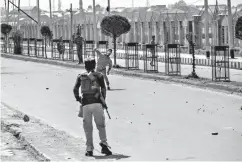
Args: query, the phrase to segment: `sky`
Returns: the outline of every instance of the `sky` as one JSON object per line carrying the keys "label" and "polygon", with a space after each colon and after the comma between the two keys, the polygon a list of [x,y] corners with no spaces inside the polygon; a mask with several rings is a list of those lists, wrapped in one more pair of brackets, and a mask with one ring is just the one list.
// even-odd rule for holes
{"label": "sky", "polygon": [[[132,7],[132,0],[110,0],[110,3],[111,7]],[[70,3],[72,3],[73,8],[78,8],[79,4],[79,0],[61,0],[62,2],[62,10],[70,7]],[[164,5],[173,4],[179,0],[149,0],[150,5]],[[36,0],[20,0],[21,4],[21,6],[27,6],[30,4],[31,6],[35,6],[36,4]],[[146,1],[148,0],[133,0],[135,8],[136,7],[141,7],[146,6]],[[40,0],[40,8],[46,10],[50,9],[49,8],[49,0]],[[185,1],[189,6],[189,4],[198,5],[202,5],[204,4],[204,0],[185,0]],[[101,6],[106,7],[107,5],[107,0],[95,0],[96,4],[100,4]],[[83,4],[84,8],[87,8],[87,6],[92,5],[93,1],[94,0],[83,0]],[[232,6],[237,4],[242,3],[242,0],[231,0],[231,2]],[[218,3],[221,4],[227,4],[227,0],[218,0]],[[53,6],[53,1],[55,2],[55,10],[57,10],[57,8],[58,0],[52,0],[51,1]],[[208,3],[211,4],[215,4],[216,0],[208,0]],[[3,7],[4,5],[4,0],[1,0],[0,6]],[[17,4],[18,1],[19,0],[15,0]]]}

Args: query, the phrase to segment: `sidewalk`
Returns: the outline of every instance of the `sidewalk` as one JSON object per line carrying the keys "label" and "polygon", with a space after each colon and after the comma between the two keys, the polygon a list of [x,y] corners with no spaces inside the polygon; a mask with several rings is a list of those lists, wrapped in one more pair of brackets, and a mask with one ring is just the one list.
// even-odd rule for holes
{"label": "sidewalk", "polygon": [[32,154],[28,151],[26,149],[22,142],[18,141],[18,139],[13,136],[14,135],[6,131],[4,127],[2,125],[1,130],[1,136],[0,134],[1,140],[1,161],[37,161],[33,154]]}
{"label": "sidewalk", "polygon": [[[101,148],[100,147],[95,147],[94,152],[95,156],[91,157],[85,157],[85,149],[86,147],[84,139],[74,137],[63,131],[58,130],[39,119],[37,119],[33,116],[29,116],[30,119],[29,122],[24,122],[23,119],[24,114],[17,110],[9,107],[5,104],[1,104],[1,119],[2,127],[7,128],[8,132],[2,135],[5,139],[3,141],[1,147],[5,154],[2,159],[8,161],[12,159],[19,161],[31,161],[37,159],[40,161],[90,161],[96,160],[94,161],[104,160],[111,161],[127,157],[123,155],[114,153],[110,156],[105,156],[100,152]],[[26,152],[19,152],[15,151],[23,149],[18,147],[14,148],[12,144],[10,147],[5,147],[10,143],[9,139],[16,138],[12,135],[17,133],[18,131],[18,139],[23,143],[23,147],[31,152],[33,156],[31,156]],[[14,155],[12,158],[9,156]],[[78,116],[78,111],[76,113]],[[19,145],[14,145],[15,146]]]}

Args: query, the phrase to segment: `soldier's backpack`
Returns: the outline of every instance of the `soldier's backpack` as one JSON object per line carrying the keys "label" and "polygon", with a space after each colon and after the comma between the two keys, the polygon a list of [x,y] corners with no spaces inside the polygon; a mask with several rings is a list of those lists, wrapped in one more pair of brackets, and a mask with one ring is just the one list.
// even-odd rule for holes
{"label": "soldier's backpack", "polygon": [[83,73],[85,74],[81,74],[81,93],[84,94],[91,94],[95,95],[100,89],[99,90],[99,85],[97,83],[96,77],[91,73]]}

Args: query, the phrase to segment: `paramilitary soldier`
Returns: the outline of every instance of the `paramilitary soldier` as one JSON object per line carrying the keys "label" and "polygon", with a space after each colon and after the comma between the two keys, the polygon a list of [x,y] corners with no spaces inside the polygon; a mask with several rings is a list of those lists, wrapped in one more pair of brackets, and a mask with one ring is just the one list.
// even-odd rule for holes
{"label": "paramilitary soldier", "polygon": [[[94,71],[96,64],[96,62],[94,58],[88,58],[84,60],[86,72],[85,73],[78,75],[74,88],[74,93],[76,100],[80,102],[82,106],[79,113],[79,117],[83,117],[83,125],[86,137],[86,156],[93,156],[93,148],[94,150],[93,141],[93,133],[92,116],[94,116],[94,120],[96,124],[99,134],[100,140],[101,140],[100,144],[101,148],[102,146],[101,153],[108,155],[112,155],[112,153],[109,149],[110,147],[108,146],[106,134],[104,110],[103,108],[107,108],[106,104],[101,100],[101,97],[105,99],[106,95],[106,89],[103,76],[101,73],[97,72]],[[81,86],[81,92],[82,94],[80,98],[79,94],[79,89]]]}
{"label": "paramilitary soldier", "polygon": [[83,38],[81,36],[81,31],[79,30],[81,30],[79,26],[77,32],[75,39],[74,38],[74,43],[76,43],[77,50],[78,60],[79,60],[78,64],[79,64],[83,63],[82,54],[83,56],[82,52],[83,54],[82,50],[83,44]]}

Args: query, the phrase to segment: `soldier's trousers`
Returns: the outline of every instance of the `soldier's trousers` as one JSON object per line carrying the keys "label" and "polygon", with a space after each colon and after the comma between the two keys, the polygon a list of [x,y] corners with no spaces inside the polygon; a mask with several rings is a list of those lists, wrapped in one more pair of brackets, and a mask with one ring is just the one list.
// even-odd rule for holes
{"label": "soldier's trousers", "polygon": [[106,132],[105,120],[104,111],[102,105],[99,103],[93,103],[95,104],[91,104],[83,106],[83,125],[85,133],[86,139],[86,151],[93,151],[94,147],[93,142],[93,131],[92,116],[94,116],[94,120],[96,124],[96,126],[99,132],[99,136],[102,144],[108,145],[107,141]]}

